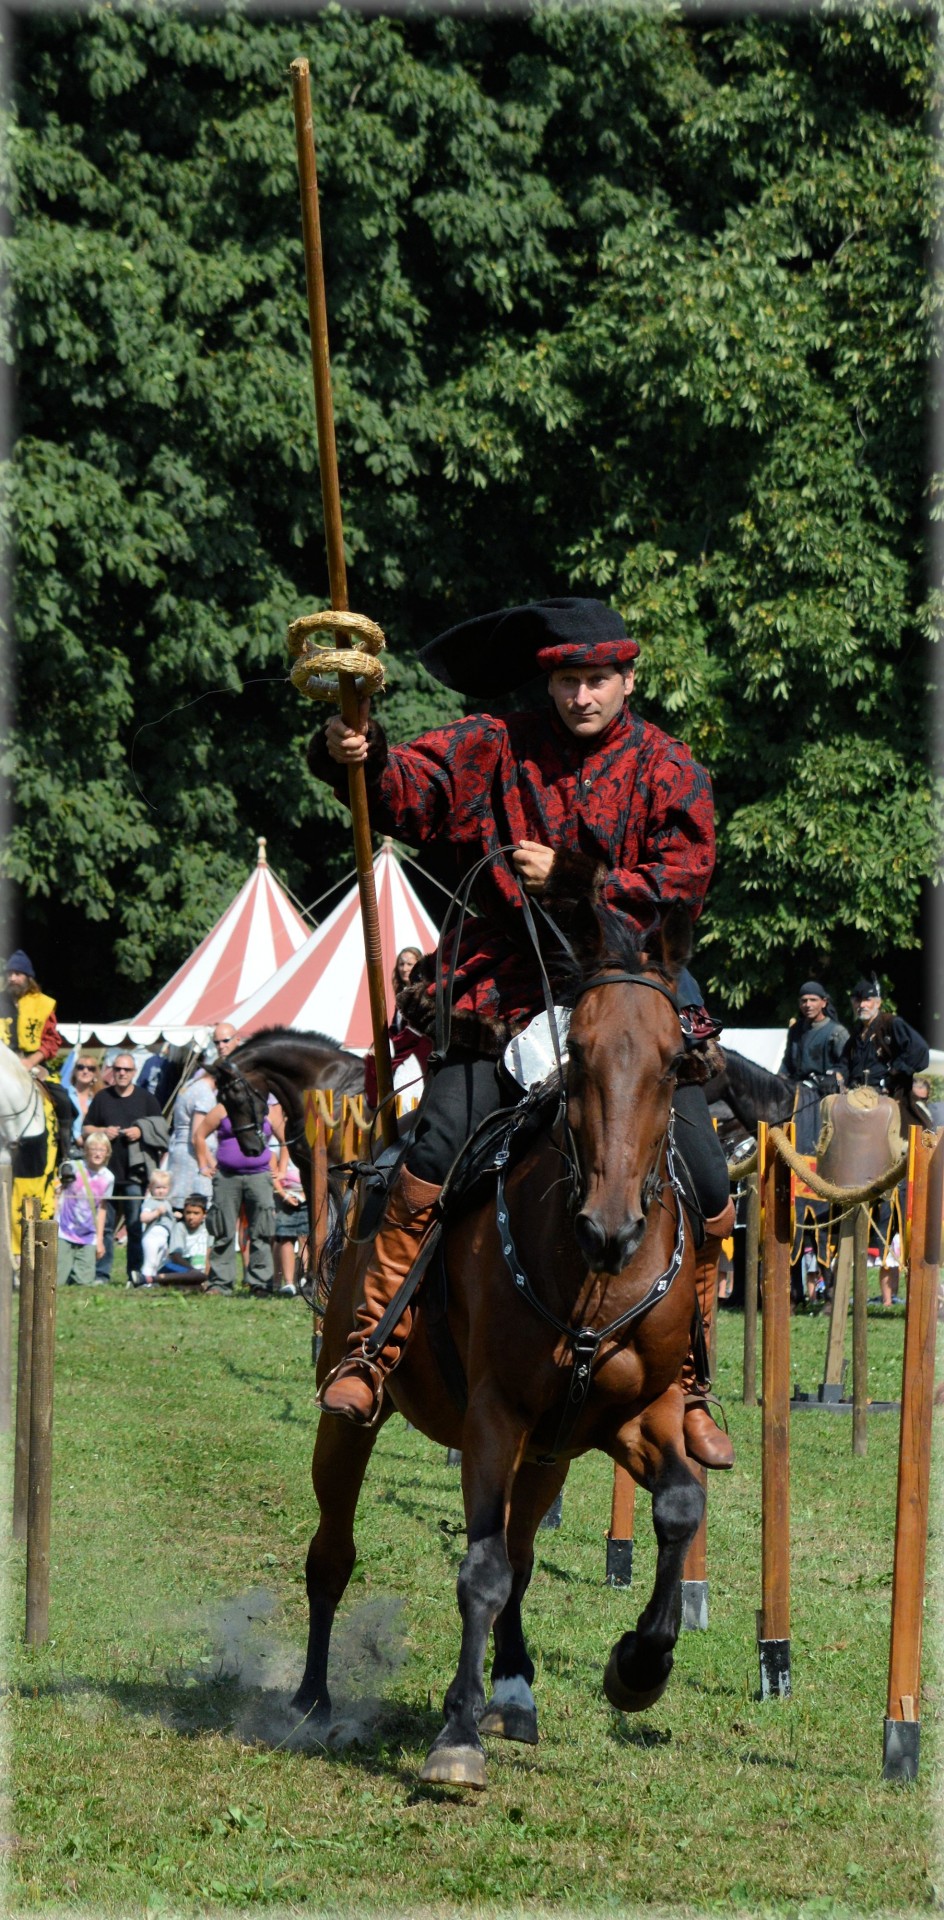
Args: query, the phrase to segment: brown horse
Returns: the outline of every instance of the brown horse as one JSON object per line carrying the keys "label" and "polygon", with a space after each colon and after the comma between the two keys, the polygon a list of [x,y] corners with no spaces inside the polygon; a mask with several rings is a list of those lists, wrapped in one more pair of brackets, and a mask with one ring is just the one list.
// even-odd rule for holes
{"label": "brown horse", "polygon": [[[671,986],[691,947],[688,917],[671,914],[658,952],[607,944],[596,916],[569,1029],[566,1086],[555,1121],[483,1203],[446,1222],[442,1244],[450,1328],[466,1391],[449,1390],[441,1364],[430,1275],[415,1300],[412,1333],[402,1361],[388,1383],[379,1424],[395,1409],[439,1444],[460,1449],[468,1548],[457,1582],[463,1634],[458,1669],[445,1698],[445,1726],[428,1754],[423,1779],[485,1786],[483,1731],[534,1743],[537,1721],[521,1618],[538,1523],[562,1487],[571,1459],[591,1448],[603,1450],[650,1490],[658,1551],[654,1591],[633,1632],[625,1633],[611,1652],[604,1683],[609,1700],[623,1710],[645,1709],[667,1685],[680,1625],[680,1579],[685,1556],[701,1517],[705,1497],[686,1460],[679,1374],[687,1351],[694,1306],[693,1252],[673,1177],[671,1099],[685,1050]],[[353,1515],[377,1432],[325,1414],[319,1420],[312,1479],[321,1517],[306,1560],[310,1627],[306,1669],[294,1705],[319,1717],[330,1713],[326,1666],[332,1620],[355,1563]],[[326,1310],[319,1379],[338,1361],[352,1326],[369,1247],[346,1247]],[[482,1669],[490,1630],[495,1629],[491,1700],[486,1707]]]}

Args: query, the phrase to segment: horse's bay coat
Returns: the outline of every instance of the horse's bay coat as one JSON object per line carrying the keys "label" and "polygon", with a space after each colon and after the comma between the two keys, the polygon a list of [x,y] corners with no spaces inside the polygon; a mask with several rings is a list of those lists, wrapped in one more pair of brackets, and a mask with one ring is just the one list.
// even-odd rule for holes
{"label": "horse's bay coat", "polygon": [[[461,876],[487,854],[527,838],[555,849],[555,865],[540,900],[564,926],[571,907],[590,894],[648,934],[670,903],[681,901],[695,918],[703,903],[714,864],[713,804],[709,776],[684,746],[623,707],[604,732],[587,742],[574,737],[551,709],[497,717],[477,715],[433,731],[404,746],[391,748],[377,722],[371,721],[366,769],[373,826],[418,847],[434,842],[452,844]],[[539,976],[524,923],[519,886],[506,853],[480,875],[473,895],[481,917],[465,922],[455,976],[453,1041],[478,1053],[496,1053],[543,1005]],[[423,1032],[432,1030],[433,967],[429,961],[399,999],[405,1016]],[[346,797],[346,771],[334,765],[320,733],[313,737],[309,756],[312,770]],[[555,942],[541,938],[552,973]]]}

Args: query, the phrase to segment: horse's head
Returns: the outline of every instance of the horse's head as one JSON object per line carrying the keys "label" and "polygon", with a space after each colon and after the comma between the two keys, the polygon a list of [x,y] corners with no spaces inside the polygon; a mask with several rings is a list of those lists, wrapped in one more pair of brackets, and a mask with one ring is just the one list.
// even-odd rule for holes
{"label": "horse's head", "polygon": [[265,1140],[262,1130],[267,1111],[267,1098],[264,1091],[252,1084],[231,1058],[219,1062],[214,1071],[219,1099],[225,1109],[241,1148],[248,1157],[256,1157],[265,1150]]}
{"label": "horse's head", "polygon": [[581,1200],[573,1227],[581,1251],[594,1270],[621,1273],[642,1243],[651,1203],[661,1192],[660,1165],[667,1136],[676,1077],[685,1060],[685,1048],[673,988],[691,953],[691,926],[687,912],[671,909],[659,937],[644,950],[632,945],[611,915],[599,922],[597,941],[582,953],[584,965],[568,1033],[567,1114],[578,1162]]}

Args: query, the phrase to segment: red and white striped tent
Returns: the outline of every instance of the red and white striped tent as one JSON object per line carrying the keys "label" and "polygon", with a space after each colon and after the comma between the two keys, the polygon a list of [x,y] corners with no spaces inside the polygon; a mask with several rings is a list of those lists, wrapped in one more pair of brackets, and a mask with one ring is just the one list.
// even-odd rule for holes
{"label": "red and white striped tent", "polygon": [[264,985],[306,942],[312,930],[267,866],[265,838],[259,838],[256,868],[214,927],[164,987],[133,1020],[132,1026],[155,1026],[166,1033],[172,1028],[209,1026],[232,1017],[234,1008]]}
{"label": "red and white striped tent", "polygon": [[[231,1012],[233,1023],[244,1036],[273,1024],[323,1032],[349,1048],[365,1050],[372,1044],[367,975],[360,918],[358,889],[355,883],[329,915],[270,980]],[[397,954],[405,947],[416,946],[423,954],[436,948],[439,931],[430,919],[389,843],[385,843],[373,862],[389,1015],[394,1011],[390,979]]]}

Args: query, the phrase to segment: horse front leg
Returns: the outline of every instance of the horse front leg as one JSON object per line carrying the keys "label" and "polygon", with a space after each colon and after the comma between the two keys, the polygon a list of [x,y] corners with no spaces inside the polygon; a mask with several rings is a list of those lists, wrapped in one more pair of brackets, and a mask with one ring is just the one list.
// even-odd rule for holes
{"label": "horse front leg", "polygon": [[507,1533],[507,1545],[513,1576],[508,1600],[494,1622],[494,1658],[491,1673],[491,1694],[477,1724],[480,1734],[495,1735],[526,1744],[538,1744],[537,1708],[531,1688],[535,1669],[527,1648],[522,1623],[522,1605],[534,1567],[534,1541],[540,1521],[562,1488],[570,1463],[565,1459],[552,1467],[523,1462],[514,1484]]}
{"label": "horse front leg", "polygon": [[483,1788],[486,1784],[485,1756],[477,1725],[485,1705],[484,1664],[489,1635],[496,1619],[508,1602],[514,1578],[506,1537],[506,1524],[513,1483],[525,1446],[526,1436],[501,1404],[482,1395],[466,1415],[462,1443],[463,1492],[469,1547],[458,1574],[457,1595],[462,1627],[459,1664],[444,1701],[445,1725],[428,1753],[420,1778],[424,1781]]}
{"label": "horse front leg", "polygon": [[604,1690],[612,1706],[631,1713],[647,1709],[659,1699],[668,1684],[681,1622],[681,1581],[684,1562],[704,1511],[705,1495],[686,1461],[681,1429],[682,1395],[674,1386],[642,1416],[637,1440],[614,1450],[614,1456],[651,1490],[653,1522],[658,1544],[656,1574],[652,1595],[633,1630],[624,1634],[611,1651],[604,1677]]}
{"label": "horse front leg", "polygon": [[371,1454],[387,1413],[383,1413],[374,1428],[360,1428],[347,1421],[324,1414],[320,1416],[312,1464],[312,1478],[320,1515],[319,1526],[309,1546],[306,1564],[306,1582],[309,1610],[309,1627],[306,1663],[303,1677],[290,1705],[321,1724],[330,1717],[331,1707],[327,1675],[330,1640],[335,1614],[354,1568],[356,1551],[353,1527],[358,1499]]}

